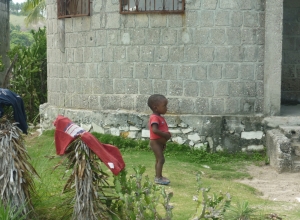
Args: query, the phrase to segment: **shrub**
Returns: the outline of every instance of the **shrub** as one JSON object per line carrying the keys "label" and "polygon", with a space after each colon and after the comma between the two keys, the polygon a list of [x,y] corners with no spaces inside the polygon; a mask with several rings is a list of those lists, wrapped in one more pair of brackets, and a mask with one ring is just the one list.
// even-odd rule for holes
{"label": "shrub", "polygon": [[34,43],[29,47],[22,46],[17,44],[8,54],[11,60],[16,56],[19,58],[16,61],[13,66],[12,73],[9,84],[8,88],[21,96],[24,102],[26,112],[28,121],[33,122],[36,120],[39,113],[39,108],[40,104],[45,103],[47,99],[47,71],[46,48],[46,27],[37,31],[32,30],[31,33],[33,35]]}

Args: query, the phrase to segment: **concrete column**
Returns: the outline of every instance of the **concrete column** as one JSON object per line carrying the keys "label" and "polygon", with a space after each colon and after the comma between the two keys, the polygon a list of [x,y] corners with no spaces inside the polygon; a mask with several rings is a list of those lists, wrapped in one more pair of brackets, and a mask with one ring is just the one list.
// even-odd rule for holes
{"label": "concrete column", "polygon": [[266,0],[265,21],[265,47],[264,70],[264,115],[280,115],[281,84],[281,76],[282,54],[282,50],[283,16],[283,0]]}

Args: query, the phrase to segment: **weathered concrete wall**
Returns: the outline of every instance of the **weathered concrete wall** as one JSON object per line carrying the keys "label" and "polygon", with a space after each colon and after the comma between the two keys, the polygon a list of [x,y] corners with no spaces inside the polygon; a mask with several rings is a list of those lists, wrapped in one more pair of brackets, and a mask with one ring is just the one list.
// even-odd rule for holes
{"label": "weathered concrete wall", "polygon": [[266,0],[266,10],[265,23],[266,27],[265,32],[265,48],[264,71],[264,115],[280,115],[280,109],[281,87],[281,76],[282,54],[282,34],[283,4],[283,0]]}
{"label": "weathered concrete wall", "polygon": [[281,95],[282,103],[300,103],[300,60],[299,62],[300,54],[300,1],[298,0],[284,0],[284,14],[283,20],[284,24],[283,35],[283,54],[282,77],[282,90]]}
{"label": "weathered concrete wall", "polygon": [[[0,45],[0,56],[2,56],[2,61],[6,68],[8,68],[9,64],[9,60],[6,54],[9,49],[9,35],[10,31],[9,20],[9,0],[0,0]],[[3,76],[4,78],[4,73],[5,71],[1,72],[0,73],[0,85],[2,84]]]}
{"label": "weathered concrete wall", "polygon": [[[172,135],[171,141],[181,144],[185,144],[191,148],[198,149],[206,149],[213,152],[216,151],[227,150],[231,152],[241,151],[250,152],[264,150],[264,144],[265,136],[263,130],[262,117],[236,116],[218,116],[188,115],[182,114],[180,115],[166,115],[165,117]],[[86,130],[126,137],[134,139],[149,139],[149,134],[148,123],[149,115],[147,114],[121,110],[111,111],[80,110],[64,108],[60,108],[46,104],[40,106],[41,126],[43,130],[48,129],[54,129],[53,123],[55,119],[59,114],[68,117],[74,122],[82,127]]]}
{"label": "weathered concrete wall", "polygon": [[119,0],[94,0],[91,7],[92,11],[91,16],[65,19],[59,22],[56,13],[56,0],[47,0],[47,19],[48,103],[55,106],[65,108],[99,110],[113,110],[122,109],[149,113],[146,101],[150,94],[159,93],[166,95],[169,100],[169,112],[180,114],[213,115],[232,115],[237,114],[252,115],[263,112],[264,94],[264,55],[265,9],[264,0],[196,0],[186,1],[186,10],[184,15],[168,14],[151,14],[123,15],[119,14]]}

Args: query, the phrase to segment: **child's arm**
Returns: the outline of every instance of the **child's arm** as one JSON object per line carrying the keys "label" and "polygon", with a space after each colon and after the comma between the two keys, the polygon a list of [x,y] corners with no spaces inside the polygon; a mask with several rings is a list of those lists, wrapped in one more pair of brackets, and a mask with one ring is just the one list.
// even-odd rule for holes
{"label": "child's arm", "polygon": [[164,132],[158,129],[158,124],[154,123],[151,125],[153,133],[161,137],[166,139],[166,141],[170,139],[171,138],[171,134],[168,132]]}

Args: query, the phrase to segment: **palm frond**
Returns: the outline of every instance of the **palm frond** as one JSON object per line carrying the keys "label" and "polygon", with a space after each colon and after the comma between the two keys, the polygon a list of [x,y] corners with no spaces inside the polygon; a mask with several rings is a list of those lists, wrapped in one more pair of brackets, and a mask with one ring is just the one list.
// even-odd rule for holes
{"label": "palm frond", "polygon": [[35,170],[32,165],[28,161],[29,157],[27,153],[22,135],[22,131],[16,126],[16,123],[10,123],[10,121],[3,117],[0,121],[0,187],[0,199],[5,206],[11,206],[14,210],[18,210],[23,209],[21,214],[26,216],[29,212],[33,211],[33,207],[31,203],[31,193],[35,191],[33,179],[33,175],[38,176],[37,172]]}

